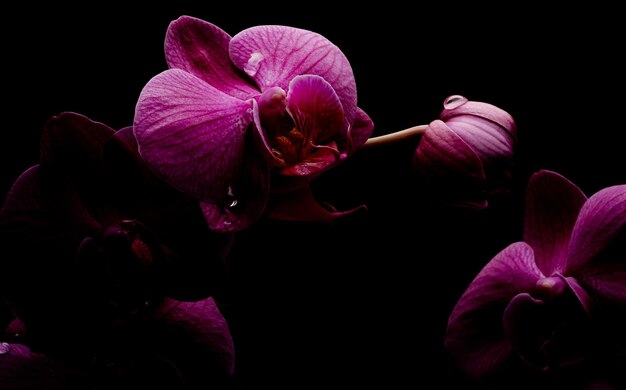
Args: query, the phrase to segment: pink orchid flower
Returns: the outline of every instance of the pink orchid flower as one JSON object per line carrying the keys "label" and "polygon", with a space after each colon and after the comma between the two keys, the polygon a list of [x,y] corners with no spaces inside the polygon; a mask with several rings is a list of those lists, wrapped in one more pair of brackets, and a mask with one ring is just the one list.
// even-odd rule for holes
{"label": "pink orchid flower", "polygon": [[232,38],[217,26],[195,18],[184,16],[170,24],[166,37],[165,51],[169,69],[150,80],[141,93],[136,109],[134,129],[142,157],[151,168],[174,187],[200,200],[208,224],[215,231],[237,231],[254,222],[265,209],[269,195],[271,170],[274,178],[272,188],[279,182],[286,188],[300,187],[309,180],[345,158],[366,141],[373,129],[372,121],[357,105],[356,85],[351,67],[345,55],[326,38],[313,32],[285,26],[258,26],[244,30]]}
{"label": "pink orchid flower", "polygon": [[495,256],[483,269],[469,286],[455,307],[449,319],[445,344],[462,368],[472,376],[483,377],[494,373],[505,363],[515,356],[542,371],[581,363],[598,346],[594,344],[591,329],[607,331],[609,327],[596,320],[597,307],[610,308],[609,312],[624,310],[626,302],[626,260],[624,256],[626,244],[626,184],[605,188],[587,199],[580,189],[563,177],[551,171],[540,171],[532,176],[528,186],[526,202],[524,241],[512,244]]}

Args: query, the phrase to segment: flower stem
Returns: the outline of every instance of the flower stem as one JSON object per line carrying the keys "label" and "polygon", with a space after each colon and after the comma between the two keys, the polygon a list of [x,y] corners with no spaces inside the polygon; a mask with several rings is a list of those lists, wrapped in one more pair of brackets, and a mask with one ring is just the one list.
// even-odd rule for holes
{"label": "flower stem", "polygon": [[382,146],[404,140],[417,135],[423,134],[426,129],[429,125],[419,125],[395,132],[376,137],[369,138],[366,142],[363,147],[366,148],[371,148],[375,147]]}

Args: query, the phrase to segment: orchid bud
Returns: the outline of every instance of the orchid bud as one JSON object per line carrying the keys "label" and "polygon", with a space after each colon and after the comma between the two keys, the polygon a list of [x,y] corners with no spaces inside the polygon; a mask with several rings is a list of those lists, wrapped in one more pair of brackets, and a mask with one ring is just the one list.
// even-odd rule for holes
{"label": "orchid bud", "polygon": [[415,153],[414,164],[417,171],[428,184],[430,190],[437,193],[445,202],[460,206],[479,208],[486,207],[491,196],[498,193],[506,192],[511,178],[513,151],[516,138],[516,125],[511,115],[499,108],[487,103],[470,101],[459,95],[453,95],[444,100],[444,109],[440,115],[441,119],[432,121],[425,131]]}

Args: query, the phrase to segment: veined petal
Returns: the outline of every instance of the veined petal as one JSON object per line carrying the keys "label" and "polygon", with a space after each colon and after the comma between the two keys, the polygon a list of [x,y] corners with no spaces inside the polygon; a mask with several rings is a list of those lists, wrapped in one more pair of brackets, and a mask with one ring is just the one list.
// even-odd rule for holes
{"label": "veined petal", "polygon": [[150,168],[172,185],[185,193],[203,201],[220,202],[227,196],[229,187],[239,179],[238,175],[245,174],[241,169],[243,157],[248,152],[245,147],[245,140],[248,128],[252,121],[252,102],[239,100],[223,93],[200,79],[182,70],[172,69],[155,76],[143,89],[136,108],[134,130],[139,147],[139,152]]}
{"label": "veined petal", "polygon": [[589,198],[581,210],[570,240],[568,263],[566,265],[566,272],[576,277],[586,290],[593,294],[622,304],[626,303],[626,185],[619,185],[604,189]]}
{"label": "veined petal", "polygon": [[570,236],[580,209],[587,198],[578,187],[564,177],[555,172],[543,170],[536,173],[530,178],[526,194],[526,203],[524,233],[524,239],[534,250],[537,265],[545,275],[551,275],[556,272],[563,272],[565,265]]}
{"label": "veined petal", "polygon": [[474,151],[486,161],[493,160],[500,160],[511,161],[513,157],[513,139],[509,133],[500,126],[490,121],[480,117],[472,116],[455,116],[445,121],[446,125],[450,128],[475,150]]}
{"label": "veined petal", "polygon": [[486,119],[500,126],[513,136],[516,136],[517,128],[514,119],[509,113],[493,105],[487,103],[474,101],[469,101],[465,98],[457,95],[447,98],[444,104],[444,109],[440,115],[441,119],[447,122],[452,117],[463,115],[470,115]]}
{"label": "veined petal", "polygon": [[221,91],[231,96],[245,100],[259,94],[254,82],[233,64],[228,53],[231,37],[219,27],[199,19],[187,16],[182,16],[170,24],[166,35],[165,48],[166,58],[169,66],[187,71],[200,78]]}
{"label": "veined petal", "polygon": [[[438,193],[453,197],[450,201],[456,204],[479,208],[483,208],[488,205],[482,193],[482,188],[486,180],[484,167],[479,157],[473,149],[441,120],[431,122],[420,141],[415,154],[414,164],[418,172],[424,177],[433,182],[432,188],[437,188]],[[460,196],[457,200],[456,195],[468,193],[468,197]]]}
{"label": "veined petal", "polygon": [[339,98],[329,83],[319,76],[311,75],[293,77],[289,85],[289,90],[287,96],[287,110],[293,119],[296,127],[305,137],[308,142],[315,145],[328,143],[333,141],[346,143],[346,127],[343,109]]}
{"label": "veined petal", "polygon": [[278,86],[286,90],[290,81],[296,76],[309,74],[323,77],[332,87],[339,97],[348,123],[352,123],[355,119],[357,103],[356,85],[352,69],[347,59],[340,49],[322,36],[310,31],[284,26],[258,26],[244,30],[235,36],[230,43],[229,54],[235,65],[252,77],[262,89]]}
{"label": "veined petal", "polygon": [[512,351],[512,343],[505,335],[503,324],[503,317],[505,309],[513,297],[521,293],[534,290],[537,281],[544,276],[535,264],[532,249],[526,243],[518,242],[507,247],[493,258],[483,269],[470,285],[455,307],[449,319],[445,345],[463,369],[472,376],[478,377],[490,374],[508,359]]}
{"label": "veined petal", "polygon": [[619,185],[606,188],[591,196],[583,206],[573,229],[569,247],[569,256],[566,268],[570,272],[590,261],[610,245],[618,238],[625,239],[626,229],[626,185]]}

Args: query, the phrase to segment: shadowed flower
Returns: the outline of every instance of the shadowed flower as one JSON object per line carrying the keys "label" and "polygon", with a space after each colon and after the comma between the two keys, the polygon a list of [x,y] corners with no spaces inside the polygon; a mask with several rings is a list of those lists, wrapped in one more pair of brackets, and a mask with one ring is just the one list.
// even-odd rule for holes
{"label": "shadowed flower", "polygon": [[[74,359],[90,359],[105,347],[104,336],[119,327],[120,321],[133,323],[155,315],[172,298],[205,302],[207,297],[214,293],[223,275],[223,260],[230,246],[231,236],[210,232],[197,201],[175,190],[156,178],[143,164],[137,153],[131,129],[116,131],[78,114],[64,113],[48,121],[42,135],[40,164],[24,172],[12,186],[0,211],[0,244],[5,252],[0,260],[0,272],[6,276],[0,288],[0,296],[6,300],[28,331],[29,346],[73,364],[82,364]],[[230,344],[230,336],[221,316],[211,299],[212,310],[205,326],[211,326],[210,321],[220,328],[221,346]],[[205,319],[191,318],[194,323]],[[232,347],[224,353],[232,355]]]}
{"label": "shadowed flower", "polygon": [[506,191],[510,181],[514,146],[516,138],[516,125],[512,117],[502,109],[486,103],[470,101],[459,95],[447,97],[439,120],[434,121],[427,127],[417,148],[414,160],[415,167],[419,173],[429,184],[429,189],[437,193],[439,197],[454,205],[477,208],[487,207],[489,197],[499,192]]}
{"label": "shadowed flower", "polygon": [[134,127],[141,155],[149,166],[169,183],[200,201],[209,226],[216,231],[234,231],[244,228],[257,219],[265,209],[269,195],[270,168],[274,176],[271,189],[281,191],[303,188],[315,176],[345,158],[366,141],[373,129],[372,121],[357,105],[356,86],[353,73],[347,58],[336,46],[320,35],[309,31],[283,26],[260,26],[246,29],[232,38],[217,26],[192,17],[183,16],[169,25],[165,45],[166,58],[170,69],[154,77],[144,88],[137,104]]}
{"label": "shadowed flower", "polygon": [[[607,356],[606,351],[620,348],[616,339],[608,335],[612,321],[602,322],[602,311],[616,318],[615,313],[623,313],[626,300],[626,185],[615,186],[604,189],[587,199],[577,187],[562,176],[549,171],[540,171],[532,176],[527,189],[524,241],[510,245],[491,260],[468,287],[451,314],[445,341],[446,346],[463,369],[472,376],[483,377],[494,373],[515,355],[530,365],[544,371],[577,364],[592,356]],[[611,341],[598,343],[603,336]]]}

